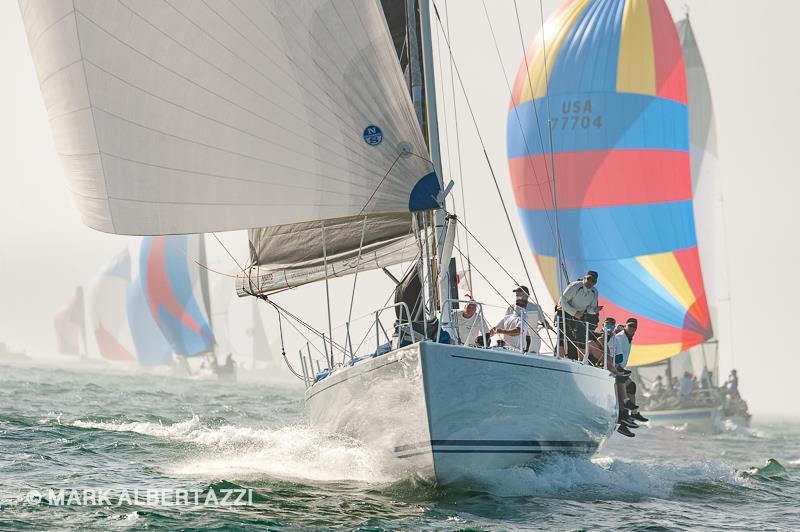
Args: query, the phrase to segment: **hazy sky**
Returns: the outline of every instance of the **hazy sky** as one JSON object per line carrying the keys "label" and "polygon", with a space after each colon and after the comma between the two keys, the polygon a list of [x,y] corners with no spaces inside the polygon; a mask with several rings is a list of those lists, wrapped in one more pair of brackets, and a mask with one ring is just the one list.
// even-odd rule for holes
{"label": "hazy sky", "polygon": [[[710,81],[716,113],[719,150],[719,171],[723,174],[733,312],[720,336],[734,339],[723,346],[721,373],[725,374],[734,362],[740,372],[742,390],[754,410],[761,414],[794,412],[800,395],[797,386],[800,352],[793,334],[798,316],[790,300],[798,291],[795,271],[799,257],[800,226],[796,219],[798,183],[794,152],[798,150],[798,76],[796,68],[800,39],[794,23],[800,14],[800,3],[793,0],[772,0],[758,3],[731,0],[667,1],[674,19],[682,18],[687,5]],[[137,239],[100,233],[83,226],[69,200],[59,160],[56,155],[17,4],[12,0],[1,0],[0,5],[0,72],[0,170],[0,340],[39,356],[56,352],[52,317],[79,284],[87,282],[116,252]],[[480,0],[449,1],[453,48],[490,156],[520,236],[525,239],[514,207],[505,155],[505,128],[509,95],[505,77],[512,81],[523,55],[511,0],[487,0],[506,71],[502,73]],[[466,223],[520,279],[525,279],[464,103],[457,95],[462,146],[463,185],[467,206]],[[325,328],[323,286],[295,290],[281,300],[289,309],[306,312],[317,326]],[[381,274],[363,275],[355,315],[364,314],[385,301],[391,285]],[[526,47],[540,27],[539,2],[518,1]],[[510,291],[513,283],[473,247],[473,261],[503,288]],[[331,283],[333,306],[347,309],[352,281],[345,279]],[[452,106],[448,76],[440,76],[439,93],[445,91],[450,142],[454,147]],[[536,292],[551,306],[532,259],[526,259]],[[221,249],[210,243],[213,264],[224,269],[234,267]],[[247,256],[244,238],[242,233],[225,237],[239,257]],[[482,283],[476,282],[477,297],[496,303],[500,300]],[[300,345],[298,336],[287,333],[287,352],[296,353]],[[560,2],[544,1],[545,18]],[[265,320],[274,332],[273,314],[264,309]],[[443,116],[440,120],[443,144],[447,139]],[[445,175],[449,173],[445,146]],[[444,0],[437,2],[444,16]]]}

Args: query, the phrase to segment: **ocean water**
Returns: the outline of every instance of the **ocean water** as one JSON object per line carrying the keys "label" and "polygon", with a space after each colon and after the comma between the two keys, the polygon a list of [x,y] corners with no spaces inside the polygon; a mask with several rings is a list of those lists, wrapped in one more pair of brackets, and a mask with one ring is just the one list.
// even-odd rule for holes
{"label": "ocean water", "polygon": [[[556,457],[533,469],[521,468],[483,473],[460,485],[442,487],[395,475],[389,458],[350,439],[318,433],[304,424],[300,387],[249,381],[233,384],[189,380],[156,373],[132,372],[105,366],[57,367],[33,363],[0,365],[0,528],[19,530],[70,529],[216,529],[503,530],[526,529],[569,530],[795,530],[800,527],[800,423],[755,420],[752,429],[739,428],[717,436],[701,436],[662,429],[639,429],[635,440],[614,437],[592,461]],[[226,504],[219,502],[225,493],[231,496]]]}

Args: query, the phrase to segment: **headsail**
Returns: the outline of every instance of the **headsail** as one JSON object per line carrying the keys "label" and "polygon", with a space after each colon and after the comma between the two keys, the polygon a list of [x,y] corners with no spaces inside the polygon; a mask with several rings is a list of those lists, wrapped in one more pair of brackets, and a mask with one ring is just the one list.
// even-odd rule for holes
{"label": "headsail", "polygon": [[575,280],[589,268],[600,272],[600,294],[606,313],[619,319],[636,316],[640,325],[630,363],[639,364],[658,361],[701,343],[711,336],[711,326],[699,261],[694,223],[689,155],[686,79],[680,45],[669,11],[662,0],[638,1],[573,0],[564,4],[543,27],[547,52],[546,69],[539,35],[535,40],[517,78],[508,119],[508,153],[515,195],[532,249],[552,294],[556,299],[556,244],[548,126],[552,129],[554,169],[561,239],[569,280]]}
{"label": "headsail", "polygon": [[361,271],[382,268],[413,260],[417,254],[418,250],[412,226],[412,217],[407,214],[382,214],[380,215],[350,217],[334,221],[300,223],[282,226],[250,230],[251,259],[254,266],[237,277],[237,291],[240,295],[266,293],[329,278],[353,274],[357,270]]}
{"label": "headsail", "polygon": [[192,261],[199,256],[201,235],[181,235],[177,236],[144,237],[141,245],[140,262],[140,276],[149,309],[158,326],[176,354],[186,356],[196,355],[212,351],[215,341],[209,322],[209,311],[202,302],[207,299],[202,290],[200,267]]}
{"label": "headsail", "polygon": [[373,0],[342,2],[334,0],[215,3],[124,2],[120,0],[76,0],[72,2],[22,2],[21,10],[57,148],[66,171],[72,196],[86,224],[102,231],[124,234],[196,233],[262,227],[367,214],[435,208],[439,188],[379,3]]}
{"label": "headsail", "polygon": [[125,302],[131,278],[130,252],[126,249],[115,257],[101,272],[93,283],[89,286],[87,302],[89,321],[99,355],[104,358],[120,362],[135,362],[136,358],[133,353],[133,341],[130,333]]}
{"label": "headsail", "polygon": [[63,354],[85,356],[87,352],[87,347],[85,329],[85,308],[84,303],[83,288],[78,285],[73,296],[65,306],[56,314],[54,318],[58,351]]}

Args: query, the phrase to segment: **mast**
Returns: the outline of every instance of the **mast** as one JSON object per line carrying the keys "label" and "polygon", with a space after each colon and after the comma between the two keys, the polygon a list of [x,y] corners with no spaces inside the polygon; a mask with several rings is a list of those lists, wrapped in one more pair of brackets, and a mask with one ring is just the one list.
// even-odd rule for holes
{"label": "mast", "polygon": [[[432,163],[439,179],[440,191],[445,190],[442,168],[436,99],[434,65],[432,43],[432,30],[429,0],[420,0],[420,20],[425,90],[425,104],[427,116],[428,145]],[[436,276],[431,276],[432,291],[434,295],[438,295],[434,309],[441,308],[442,302],[450,297],[452,280],[450,276],[451,269],[450,265],[452,253],[446,253],[445,247],[447,227],[445,209],[436,209],[434,216],[435,226],[434,234],[437,257],[439,261]],[[455,231],[455,225],[450,230]]]}

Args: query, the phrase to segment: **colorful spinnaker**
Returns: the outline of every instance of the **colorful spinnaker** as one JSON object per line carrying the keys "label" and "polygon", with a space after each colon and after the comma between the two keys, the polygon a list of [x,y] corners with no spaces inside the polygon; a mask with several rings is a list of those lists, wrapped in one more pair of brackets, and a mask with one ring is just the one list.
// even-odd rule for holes
{"label": "colorful spinnaker", "polygon": [[128,319],[135,349],[136,358],[141,366],[169,365],[173,363],[172,349],[151,314],[141,277],[136,277],[129,287],[127,295],[127,307]]}
{"label": "colorful spinnaker", "polygon": [[140,257],[140,277],[149,309],[159,328],[176,354],[187,356],[196,355],[212,351],[215,343],[209,320],[208,290],[195,259],[202,260],[202,235],[168,236],[146,237],[142,241]]}
{"label": "colorful spinnaker", "polygon": [[639,317],[639,328],[631,360],[634,365],[656,362],[705,341],[712,331],[698,255],[693,212],[689,151],[686,76],[680,42],[664,0],[574,0],[566,2],[544,25],[545,57],[541,35],[536,37],[517,76],[508,117],[508,155],[515,196],[532,250],[553,297],[558,298],[556,220],[551,179],[555,176],[558,224],[568,280],[576,280],[588,269],[599,271],[602,313],[618,318]]}

